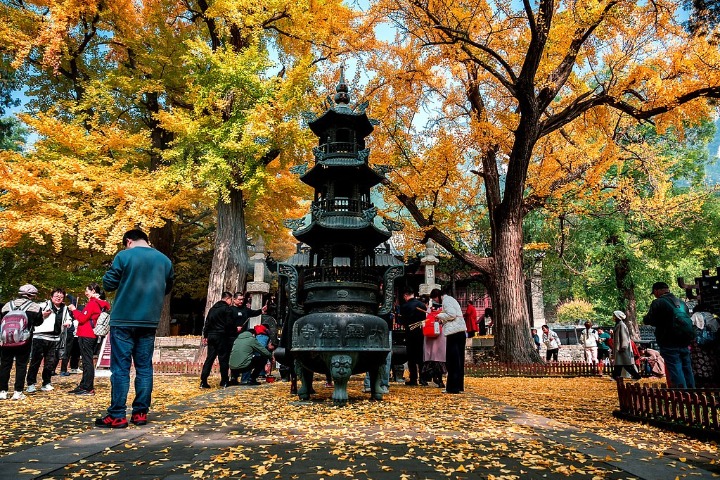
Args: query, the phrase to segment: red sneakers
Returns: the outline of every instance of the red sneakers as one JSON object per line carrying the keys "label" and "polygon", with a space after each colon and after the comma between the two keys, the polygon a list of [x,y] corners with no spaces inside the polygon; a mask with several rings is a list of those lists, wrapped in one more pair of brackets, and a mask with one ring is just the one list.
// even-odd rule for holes
{"label": "red sneakers", "polygon": [[128,428],[128,422],[126,418],[114,418],[109,415],[106,416],[101,418],[97,418],[95,421],[95,425],[99,427],[108,428]]}
{"label": "red sneakers", "polygon": [[147,413],[133,413],[130,420],[133,424],[138,426],[147,424]]}

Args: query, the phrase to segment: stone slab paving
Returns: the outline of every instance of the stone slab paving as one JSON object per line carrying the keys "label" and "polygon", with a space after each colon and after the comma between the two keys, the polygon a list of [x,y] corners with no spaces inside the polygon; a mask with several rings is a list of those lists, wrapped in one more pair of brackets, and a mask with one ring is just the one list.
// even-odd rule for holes
{"label": "stone slab paving", "polygon": [[[639,449],[565,424],[468,393],[471,403],[493,409],[493,421],[508,425],[501,438],[476,440],[465,431],[451,428],[431,435],[406,429],[393,431],[365,426],[362,438],[342,437],[340,426],[324,423],[320,418],[310,432],[268,426],[264,430],[251,425],[218,423],[216,418],[183,429],[182,416],[229,399],[234,389],[214,391],[150,416],[151,423],[146,426],[115,430],[93,429],[63,440],[38,446],[0,458],[0,479],[101,478],[163,479],[168,480],[192,478],[273,478],[304,479],[339,478],[400,479],[471,478],[572,479],[579,478],[670,480],[678,478],[707,479],[718,478],[718,473]],[[561,473],[530,466],[521,453],[534,449],[551,462],[559,458],[569,469]],[[312,415],[313,402],[306,402],[308,415]],[[462,465],[473,465],[469,471]]]}

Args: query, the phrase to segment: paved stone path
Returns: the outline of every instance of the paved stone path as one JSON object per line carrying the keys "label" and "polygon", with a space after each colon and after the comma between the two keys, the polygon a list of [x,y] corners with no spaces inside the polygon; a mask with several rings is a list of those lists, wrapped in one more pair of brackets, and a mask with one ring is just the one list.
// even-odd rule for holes
{"label": "paved stone path", "polygon": [[221,413],[237,407],[237,392],[251,387],[237,387],[236,389],[216,390],[158,413],[151,413],[149,425],[118,430],[93,429],[63,440],[29,448],[0,458],[0,479],[99,478],[167,479],[202,478],[262,478],[313,479],[330,478],[409,479],[460,478],[528,479],[571,478],[672,480],[677,478],[710,479],[720,477],[720,469],[710,463],[689,464],[671,456],[661,456],[540,416],[531,414],[469,392],[460,396],[472,410],[460,410],[457,415],[491,415],[485,424],[471,430],[448,422],[446,427],[429,432],[403,423],[399,429],[389,429],[379,425],[358,425],[356,429],[326,421],[322,414],[328,411],[327,403],[285,401],[308,420],[301,425],[295,422],[282,423],[283,412],[271,412],[280,420],[276,423],[267,422],[268,412],[259,418],[251,414],[238,420],[224,420]]}

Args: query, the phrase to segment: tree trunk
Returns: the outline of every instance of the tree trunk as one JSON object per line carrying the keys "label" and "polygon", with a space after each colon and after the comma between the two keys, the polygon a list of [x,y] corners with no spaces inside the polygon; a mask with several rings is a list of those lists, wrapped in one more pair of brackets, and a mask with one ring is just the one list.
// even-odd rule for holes
{"label": "tree trunk", "polygon": [[214,252],[210,274],[205,312],[205,316],[213,304],[220,300],[223,291],[236,292],[244,291],[248,262],[246,229],[245,227],[243,197],[242,191],[235,189],[230,189],[230,202],[218,201],[217,210],[217,227],[214,245]]}
{"label": "tree trunk", "polygon": [[634,288],[634,283],[630,276],[630,263],[628,257],[624,255],[616,258],[614,267],[616,284],[620,298],[620,303],[624,308],[626,314],[626,318],[625,322],[628,327],[631,339],[636,342],[639,342],[640,338],[639,328],[637,318],[637,303]]}
{"label": "tree trunk", "polygon": [[[173,223],[170,221],[166,221],[165,226],[158,228],[152,228],[149,233],[149,238],[154,248],[163,253],[174,262],[175,260],[173,252],[174,236]],[[165,295],[160,322],[157,329],[156,336],[168,336],[170,332],[170,326],[171,314],[170,307],[171,295]]]}
{"label": "tree trunk", "polygon": [[[156,171],[162,164],[162,152],[168,148],[173,136],[170,132],[162,128],[157,116],[160,111],[160,104],[157,92],[147,92],[144,98],[145,104],[149,112],[147,121],[150,128],[152,147],[150,151],[150,171]],[[152,228],[149,233],[150,241],[157,250],[165,254],[174,264],[176,260],[174,252],[175,244],[175,236],[174,223],[172,219],[165,219],[165,224],[159,228]],[[156,336],[168,336],[170,332],[171,310],[170,305],[172,295],[165,295],[161,317]]]}
{"label": "tree trunk", "polygon": [[522,222],[506,218],[499,221],[493,254],[495,261],[494,287],[490,290],[494,292],[493,303],[495,347],[500,361],[525,363],[539,362],[540,358],[535,348],[530,333],[528,306],[522,263]]}

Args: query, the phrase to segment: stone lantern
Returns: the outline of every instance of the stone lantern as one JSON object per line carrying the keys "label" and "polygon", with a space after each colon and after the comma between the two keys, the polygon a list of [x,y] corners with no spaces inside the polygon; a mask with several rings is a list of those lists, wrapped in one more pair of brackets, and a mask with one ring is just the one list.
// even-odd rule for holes
{"label": "stone lantern", "polygon": [[387,169],[383,166],[371,167],[368,162],[369,152],[364,140],[374,129],[365,113],[366,103],[351,108],[348,90],[342,70],[334,98],[326,112],[308,124],[320,141],[314,149],[314,166],[302,165],[292,170],[315,191],[309,213],[304,218],[285,222],[297,240],[307,246],[285,262],[278,264],[280,316],[284,319],[280,356],[293,359],[302,383],[297,392],[301,399],[308,399],[312,391],[312,372],[331,373],[335,386],[333,399],[336,404],[345,404],[348,398],[347,381],[352,374],[369,372],[371,380],[371,397],[380,400],[380,376],[390,347],[388,318],[394,302],[394,280],[403,274],[404,264],[378,247],[390,239],[392,231],[399,229],[398,223],[386,220],[381,223],[370,197],[371,189],[383,181]]}

